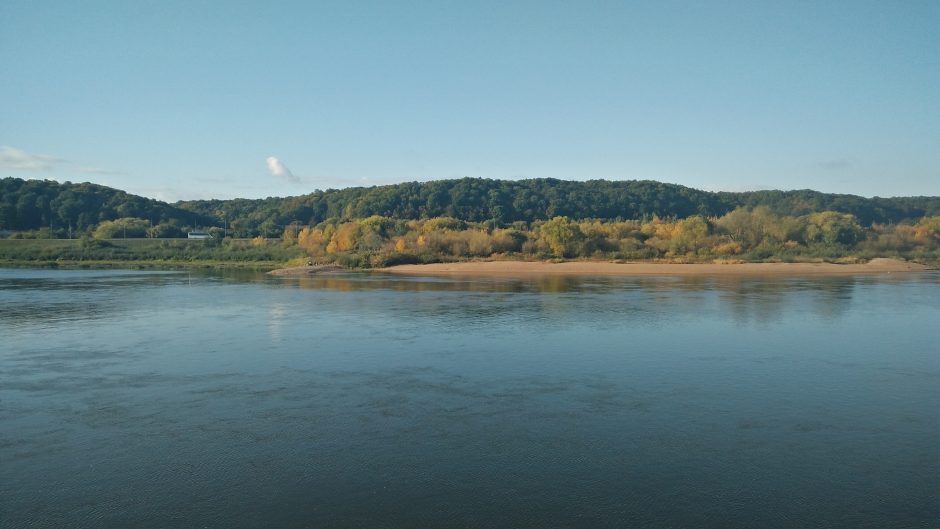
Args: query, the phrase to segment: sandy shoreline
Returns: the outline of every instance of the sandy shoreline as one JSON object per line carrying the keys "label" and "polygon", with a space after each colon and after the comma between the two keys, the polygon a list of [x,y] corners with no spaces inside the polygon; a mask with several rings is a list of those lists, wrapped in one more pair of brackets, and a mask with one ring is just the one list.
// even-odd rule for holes
{"label": "sandy shoreline", "polygon": [[549,275],[612,276],[731,276],[735,275],[796,276],[809,276],[879,274],[923,272],[930,269],[924,265],[893,259],[874,259],[868,263],[861,264],[803,263],[746,263],[724,264],[681,264],[644,262],[626,263],[579,261],[557,263],[517,261],[479,261],[417,265],[402,265],[375,270],[380,272],[411,275],[439,275],[500,276],[511,277]]}

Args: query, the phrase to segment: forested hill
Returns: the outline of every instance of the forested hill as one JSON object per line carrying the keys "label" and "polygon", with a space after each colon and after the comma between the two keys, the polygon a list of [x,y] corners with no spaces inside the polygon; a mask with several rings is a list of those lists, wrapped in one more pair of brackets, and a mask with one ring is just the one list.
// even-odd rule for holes
{"label": "forested hill", "polygon": [[48,180],[26,180],[10,177],[0,180],[0,230],[31,230],[46,228],[81,231],[89,229],[105,221],[121,218],[137,218],[157,224],[176,224],[180,226],[190,226],[194,224],[214,225],[216,220],[159,201],[127,193],[117,189],[90,183],[59,182]]}
{"label": "forested hill", "polygon": [[189,227],[209,227],[227,221],[230,226],[247,233],[278,233],[286,224],[316,224],[329,218],[352,219],[377,215],[406,219],[452,216],[467,221],[495,221],[500,224],[549,219],[559,215],[577,219],[639,219],[652,216],[685,218],[693,215],[720,216],[740,206],[768,206],[777,214],[795,216],[824,211],[835,211],[854,214],[862,224],[899,222],[940,214],[940,197],[870,198],[808,191],[766,191],[742,193],[711,192],[651,181],[570,181],[539,179],[513,181],[470,178],[321,191],[295,197],[282,198],[191,201],[169,204],[94,184],[4,178],[0,182],[0,230],[32,230],[43,228],[86,230],[108,220],[134,218],[183,230]]}
{"label": "forested hill", "polygon": [[814,191],[767,191],[740,193],[708,192],[678,185],[647,181],[566,181],[551,179],[532,179],[515,181],[465,178],[420,183],[414,182],[375,187],[320,191],[298,197],[251,200],[217,200],[180,202],[175,205],[208,216],[224,216],[250,226],[260,226],[266,223],[273,228],[293,223],[313,225],[330,218],[362,218],[378,215],[402,219],[412,219],[447,216],[469,221],[494,220],[501,224],[522,221],[544,220],[559,216],[581,219],[639,219],[652,216],[685,218],[693,215],[720,216],[740,206],[768,206],[777,214],[794,216],[823,211],[835,211],[854,214],[863,224],[896,222],[940,214],[940,197],[868,198],[850,195],[827,194]]}

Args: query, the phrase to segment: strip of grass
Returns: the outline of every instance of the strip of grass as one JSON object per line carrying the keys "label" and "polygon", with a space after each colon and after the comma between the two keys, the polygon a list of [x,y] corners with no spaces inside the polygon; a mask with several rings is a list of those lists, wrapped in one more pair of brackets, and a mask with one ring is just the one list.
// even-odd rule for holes
{"label": "strip of grass", "polygon": [[0,240],[0,266],[77,267],[166,268],[231,268],[260,270],[273,269],[303,258],[303,251],[296,247],[287,247],[274,241],[260,245],[245,241],[137,239],[103,241],[86,239],[80,240],[45,239],[41,240]]}

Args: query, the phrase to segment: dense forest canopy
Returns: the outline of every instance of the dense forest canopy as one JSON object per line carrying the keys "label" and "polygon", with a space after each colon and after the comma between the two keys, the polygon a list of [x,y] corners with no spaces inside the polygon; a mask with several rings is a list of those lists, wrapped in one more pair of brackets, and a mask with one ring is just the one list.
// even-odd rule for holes
{"label": "dense forest canopy", "polygon": [[196,223],[212,225],[216,220],[155,200],[130,194],[117,189],[90,183],[59,182],[48,180],[26,180],[9,177],[0,180],[0,229],[12,231],[46,229],[56,232],[72,231],[76,233],[91,231],[103,222],[124,218],[133,218],[157,225],[184,227]]}
{"label": "dense forest canopy", "polygon": [[653,216],[683,218],[695,215],[721,216],[739,207],[767,206],[776,214],[793,216],[825,211],[854,214],[863,224],[900,222],[940,214],[940,197],[874,198],[822,193],[814,191],[766,191],[741,193],[707,192],[678,185],[647,181],[566,181],[551,179],[533,179],[516,181],[466,178],[460,179],[319,191],[302,196],[282,198],[193,201],[181,202],[177,206],[208,216],[223,217],[254,227],[274,229],[291,224],[314,225],[331,218],[345,219],[364,218],[375,215],[401,219],[451,217],[473,222],[492,221],[502,226],[518,221],[546,220],[559,216],[581,219],[641,219]]}
{"label": "dense forest canopy", "polygon": [[8,178],[0,180],[0,229],[12,231],[50,229],[58,233],[67,228],[89,232],[104,222],[125,219],[142,219],[160,228],[154,236],[177,237],[189,228],[227,225],[238,236],[279,235],[287,225],[316,225],[329,219],[360,219],[375,215],[406,220],[446,217],[505,226],[517,221],[532,222],[563,216],[575,219],[612,219],[685,218],[693,216],[720,217],[740,207],[753,208],[763,205],[776,215],[797,216],[828,211],[851,214],[864,226],[910,221],[940,214],[940,197],[869,198],[812,191],[707,192],[679,185],[647,181],[566,181],[553,179],[503,180],[469,178],[320,191],[300,196],[281,198],[184,201],[172,205],[96,184]]}

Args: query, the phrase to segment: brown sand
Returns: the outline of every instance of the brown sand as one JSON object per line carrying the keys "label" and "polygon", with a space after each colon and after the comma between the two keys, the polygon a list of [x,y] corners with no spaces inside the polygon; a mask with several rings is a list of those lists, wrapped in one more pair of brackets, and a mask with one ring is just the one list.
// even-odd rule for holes
{"label": "brown sand", "polygon": [[419,275],[476,275],[513,277],[547,275],[616,276],[640,276],[657,275],[680,276],[722,276],[745,275],[786,276],[811,276],[924,272],[929,269],[925,265],[892,259],[874,259],[865,264],[799,263],[746,263],[724,264],[681,264],[646,262],[628,263],[577,261],[555,263],[519,261],[477,261],[415,265],[402,265],[380,269],[378,271],[398,274]]}

